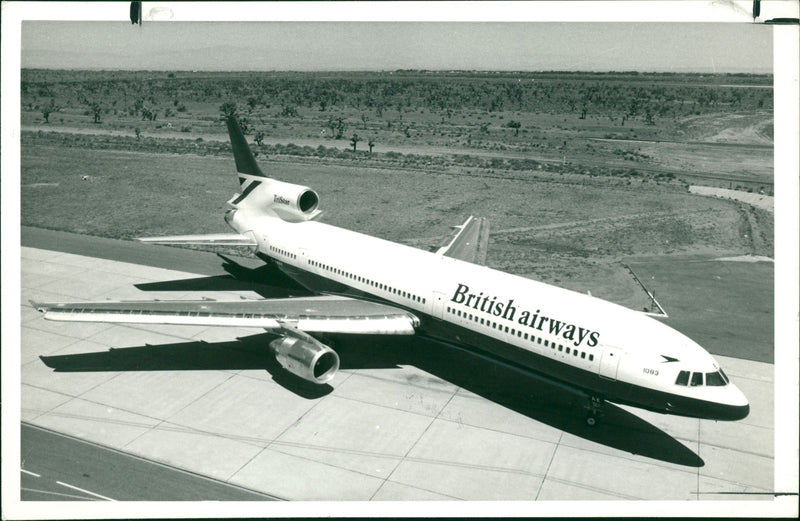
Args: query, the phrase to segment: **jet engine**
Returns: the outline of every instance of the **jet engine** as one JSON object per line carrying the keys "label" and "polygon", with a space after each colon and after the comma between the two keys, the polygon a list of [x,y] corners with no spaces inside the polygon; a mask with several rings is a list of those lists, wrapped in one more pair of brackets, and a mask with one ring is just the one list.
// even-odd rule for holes
{"label": "jet engine", "polygon": [[317,217],[320,212],[317,210],[319,203],[319,198],[317,193],[311,189],[304,186],[272,180],[269,180],[267,189],[265,194],[268,199],[267,203],[275,212],[278,216],[287,221],[297,222],[310,220]]}
{"label": "jet engine", "polygon": [[334,376],[339,367],[340,363],[337,353],[327,346],[318,342],[313,339],[307,340],[291,336],[284,336],[271,342],[270,347],[280,365],[290,372],[306,380],[319,384],[328,383]]}

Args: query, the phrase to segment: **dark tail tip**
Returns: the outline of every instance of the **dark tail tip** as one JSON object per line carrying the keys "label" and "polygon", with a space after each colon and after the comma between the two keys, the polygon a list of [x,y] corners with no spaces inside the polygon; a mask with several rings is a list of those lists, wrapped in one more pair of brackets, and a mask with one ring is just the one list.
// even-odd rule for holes
{"label": "dark tail tip", "polygon": [[266,177],[259,167],[249,147],[236,117],[232,115],[227,115],[226,122],[231,142],[237,170],[240,173],[255,176]]}

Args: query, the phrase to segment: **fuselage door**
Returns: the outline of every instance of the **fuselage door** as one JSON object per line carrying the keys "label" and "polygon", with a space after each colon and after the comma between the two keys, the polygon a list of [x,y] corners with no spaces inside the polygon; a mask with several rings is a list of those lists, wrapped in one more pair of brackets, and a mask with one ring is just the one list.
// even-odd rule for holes
{"label": "fuselage door", "polygon": [[441,320],[443,317],[444,304],[447,297],[445,294],[438,292],[434,291],[433,295],[431,315],[436,318]]}
{"label": "fuselage door", "polygon": [[622,350],[618,348],[610,346],[605,346],[603,349],[603,353],[601,359],[599,369],[599,376],[613,380],[617,380],[618,367],[622,354]]}
{"label": "fuselage door", "polygon": [[267,254],[269,253],[269,246],[271,242],[269,238],[265,233],[261,232],[254,232],[254,234],[258,243],[258,251]]}

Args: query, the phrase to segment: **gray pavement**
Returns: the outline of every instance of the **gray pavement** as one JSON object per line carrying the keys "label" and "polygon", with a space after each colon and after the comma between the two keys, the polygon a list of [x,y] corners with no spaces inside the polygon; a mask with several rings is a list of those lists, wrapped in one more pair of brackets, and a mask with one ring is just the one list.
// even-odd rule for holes
{"label": "gray pavement", "polygon": [[21,454],[22,468],[21,501],[195,501],[210,500],[233,501],[261,501],[278,499],[273,497],[244,489],[201,476],[139,458],[123,452],[113,450],[31,425],[23,424],[21,430]]}
{"label": "gray pavement", "polygon": [[[582,426],[580,411],[549,390],[453,352],[415,358],[412,354],[432,347],[372,338],[342,349],[343,367],[330,388],[315,392],[285,381],[269,360],[260,331],[251,329],[62,323],[44,321],[27,300],[194,298],[212,295],[206,291],[138,291],[132,284],[198,277],[190,273],[33,248],[22,247],[21,415],[28,423],[248,489],[292,500],[747,500],[770,506],[774,463],[773,364],[718,357],[728,373],[751,399],[751,415],[743,421],[727,423],[668,416],[612,405],[603,424],[593,430]],[[257,297],[253,292],[225,292],[227,298]],[[360,364],[357,353],[376,352],[376,358]],[[495,388],[484,383],[496,378]]]}

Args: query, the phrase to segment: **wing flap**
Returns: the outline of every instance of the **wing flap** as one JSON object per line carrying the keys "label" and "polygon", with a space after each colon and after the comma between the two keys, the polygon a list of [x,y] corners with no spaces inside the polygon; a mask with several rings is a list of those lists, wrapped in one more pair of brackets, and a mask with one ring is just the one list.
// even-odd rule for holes
{"label": "wing flap", "polygon": [[480,265],[485,265],[486,259],[489,235],[489,223],[487,218],[477,218],[471,216],[461,225],[455,227],[456,232],[448,243],[437,250],[437,254],[453,258]]}
{"label": "wing flap", "polygon": [[34,308],[43,313],[45,319],[61,321],[220,326],[279,329],[287,326],[310,332],[411,335],[419,322],[418,318],[407,311],[382,304],[339,296],[323,296],[279,299],[223,301],[194,301],[186,300],[164,301],[127,301],[56,303],[41,303],[31,302]]}

